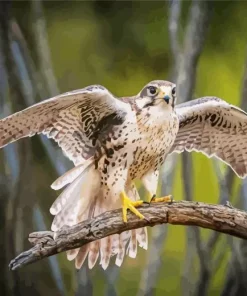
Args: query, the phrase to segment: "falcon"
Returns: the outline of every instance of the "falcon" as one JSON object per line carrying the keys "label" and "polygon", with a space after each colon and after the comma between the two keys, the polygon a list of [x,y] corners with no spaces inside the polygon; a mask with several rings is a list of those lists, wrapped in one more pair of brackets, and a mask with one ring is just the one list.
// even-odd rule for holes
{"label": "falcon", "polygon": [[[140,218],[144,218],[137,208],[143,202],[140,198],[134,183],[135,178],[141,180],[150,197],[150,201],[170,201],[169,195],[163,198],[155,198],[160,168],[168,155],[174,152],[193,151],[201,152],[210,157],[215,156],[231,167],[239,177],[244,178],[247,173],[247,114],[242,110],[216,97],[205,97],[193,100],[186,103],[176,105],[176,85],[167,81],[157,80],[147,84],[136,96],[117,98],[103,86],[97,85],[88,86],[82,89],[69,92],[41,102],[21,111],[0,120],[0,148],[21,138],[42,133],[55,140],[62,149],[67,157],[74,163],[75,167],[56,180],[51,186],[55,191],[66,187],[52,205],[50,209],[51,214],[55,216],[51,227],[54,232],[65,226],[70,226],[113,209],[122,208],[123,221],[127,221],[127,213],[128,209]],[[76,249],[67,251],[67,258],[71,260],[75,259],[75,266],[79,269],[88,257],[88,267],[92,269],[100,256],[100,265],[106,270],[112,256],[116,256],[115,263],[120,267],[126,253],[132,258],[136,257],[138,245],[147,250],[147,232],[145,228],[141,228],[109,236]]]}

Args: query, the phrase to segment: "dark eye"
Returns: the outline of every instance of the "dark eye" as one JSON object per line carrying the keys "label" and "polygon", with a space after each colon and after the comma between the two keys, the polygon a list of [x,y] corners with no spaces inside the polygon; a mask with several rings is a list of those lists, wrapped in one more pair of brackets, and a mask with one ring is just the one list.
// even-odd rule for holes
{"label": "dark eye", "polygon": [[148,87],[148,94],[153,95],[155,95],[157,92],[157,88],[153,86],[149,86],[151,87]]}
{"label": "dark eye", "polygon": [[172,90],[172,95],[175,95],[176,91],[176,87],[175,86]]}

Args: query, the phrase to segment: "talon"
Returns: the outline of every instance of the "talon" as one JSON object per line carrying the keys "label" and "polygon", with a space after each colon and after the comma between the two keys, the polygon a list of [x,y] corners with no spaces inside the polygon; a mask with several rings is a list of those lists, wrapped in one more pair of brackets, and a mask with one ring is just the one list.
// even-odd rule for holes
{"label": "talon", "polygon": [[172,196],[170,195],[158,198],[155,197],[155,195],[151,198],[150,203],[153,202],[166,202],[170,203],[170,204],[174,201]]}
{"label": "talon", "polygon": [[149,202],[150,205],[151,203],[152,202],[155,200],[156,196],[156,194],[154,194],[151,198]]}
{"label": "talon", "polygon": [[141,200],[137,201],[133,201],[129,199],[125,192],[121,192],[120,196],[121,196],[122,201],[122,205],[123,221],[126,222],[127,222],[127,211],[128,209],[134,213],[137,216],[141,219],[144,219],[144,217],[135,207],[141,206],[140,205],[144,202]]}
{"label": "talon", "polygon": [[143,200],[143,204],[146,204],[150,205],[150,202],[144,201]]}

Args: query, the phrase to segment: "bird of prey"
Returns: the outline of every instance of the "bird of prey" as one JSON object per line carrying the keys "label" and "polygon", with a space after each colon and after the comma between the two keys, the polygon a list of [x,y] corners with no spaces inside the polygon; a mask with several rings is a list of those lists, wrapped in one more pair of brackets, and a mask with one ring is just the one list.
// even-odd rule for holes
{"label": "bird of prey", "polygon": [[[181,104],[176,105],[176,85],[168,81],[156,80],[147,84],[136,96],[117,98],[103,86],[94,85],[66,93],[44,101],[0,120],[0,147],[24,137],[42,133],[55,140],[70,160],[74,163],[75,167],[60,177],[52,184],[52,188],[56,190],[66,187],[50,208],[51,214],[55,216],[52,225],[52,230],[56,231],[67,225],[70,226],[109,210],[122,207],[123,220],[127,222],[127,208],[139,217],[144,218],[136,207],[142,203],[134,183],[134,179],[140,179],[147,190],[152,201],[169,200],[169,196],[159,199],[155,197],[158,182],[159,170],[168,155],[174,152],[191,151],[201,152],[210,157],[215,156],[230,166],[241,179],[247,175],[247,114],[242,110],[216,97],[204,97]],[[138,245],[147,250],[147,233],[145,228],[141,228],[114,235],[92,242],[77,249],[67,251],[67,258],[71,260],[75,259],[76,268],[80,268],[87,257],[89,268],[93,268],[100,254],[100,263],[105,270],[109,264],[110,259],[114,254],[116,258],[115,263],[120,266],[126,253],[132,258],[136,257]]]}

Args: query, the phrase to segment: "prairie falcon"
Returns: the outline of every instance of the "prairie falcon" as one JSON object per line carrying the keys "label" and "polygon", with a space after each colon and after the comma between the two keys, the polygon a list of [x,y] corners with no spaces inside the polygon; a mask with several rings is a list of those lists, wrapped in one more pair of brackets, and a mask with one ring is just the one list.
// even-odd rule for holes
{"label": "prairie falcon", "polygon": [[[140,178],[150,195],[150,200],[154,198],[156,193],[160,167],[165,161],[167,155],[174,152],[191,151],[200,151],[209,157],[216,156],[231,167],[239,177],[245,177],[247,173],[247,114],[239,108],[232,105],[216,97],[205,97],[175,106],[176,100],[176,85],[167,81],[158,80],[148,83],[137,96],[117,98],[104,87],[99,85],[94,85],[63,94],[34,105],[24,110],[0,120],[0,147],[24,137],[42,133],[55,140],[70,160],[74,163],[75,167],[60,177],[52,184],[52,188],[56,190],[66,187],[50,208],[51,214],[55,215],[51,229],[55,231],[66,225],[72,225],[109,210],[122,207],[124,221],[127,220],[127,208],[143,219],[136,207],[142,203],[133,181]],[[75,259],[75,266],[80,269],[87,256],[90,269],[94,266],[100,254],[100,263],[104,269],[109,265],[110,257],[116,254],[116,265],[121,266],[124,257],[126,248],[129,256],[134,258],[137,253],[137,244],[147,250],[147,237],[146,228],[124,232],[120,235],[116,234],[88,244],[75,250],[66,251],[69,260]]]}

